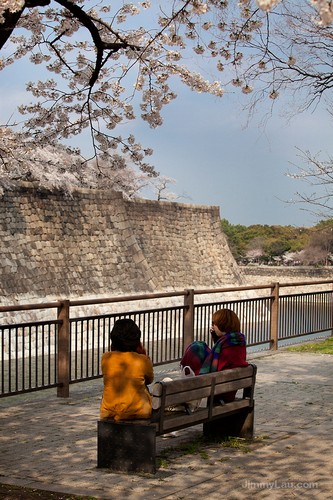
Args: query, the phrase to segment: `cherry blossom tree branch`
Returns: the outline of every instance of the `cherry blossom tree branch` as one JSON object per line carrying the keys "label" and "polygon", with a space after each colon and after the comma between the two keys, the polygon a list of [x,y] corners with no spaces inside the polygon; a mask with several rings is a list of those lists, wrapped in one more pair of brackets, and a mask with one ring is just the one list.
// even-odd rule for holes
{"label": "cherry blossom tree branch", "polygon": [[264,102],[272,111],[274,101],[283,93],[294,98],[297,108],[290,108],[294,114],[323,101],[328,109],[333,106],[331,92],[333,81],[332,50],[332,33],[333,8],[330,0],[244,0],[238,2],[228,2],[217,0],[162,0],[152,2],[143,0],[134,4],[122,2],[116,7],[106,0],[101,0],[96,4],[89,0],[4,0],[0,5],[0,48],[3,56],[0,60],[0,72],[23,58],[34,64],[42,65],[51,77],[26,84],[32,102],[23,102],[19,109],[24,119],[21,124],[34,140],[51,146],[87,132],[91,136],[92,154],[86,155],[102,163],[109,161],[111,169],[115,170],[124,165],[119,159],[123,154],[144,175],[153,176],[157,172],[144,160],[151,154],[151,150],[142,146],[131,133],[123,135],[118,132],[122,125],[141,117],[152,129],[163,124],[163,107],[176,98],[177,79],[193,91],[222,97],[225,89],[238,90],[247,96],[246,101],[249,111]]}

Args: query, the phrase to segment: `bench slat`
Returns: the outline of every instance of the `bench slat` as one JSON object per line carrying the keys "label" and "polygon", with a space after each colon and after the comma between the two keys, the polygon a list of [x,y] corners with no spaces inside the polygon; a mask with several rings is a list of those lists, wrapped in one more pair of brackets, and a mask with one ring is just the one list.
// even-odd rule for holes
{"label": "bench slat", "polygon": [[210,387],[213,379],[215,379],[216,384],[233,380],[241,379],[253,376],[253,366],[251,365],[245,367],[227,370],[220,372],[215,372],[203,375],[199,375],[196,377],[187,377],[170,381],[160,381],[155,383],[152,388],[152,394],[155,396],[162,396],[163,387],[165,387],[165,393],[168,394],[178,392],[187,391],[204,387]]}
{"label": "bench slat", "polygon": [[[190,401],[209,397],[211,392],[211,385],[203,387],[197,388],[190,390],[185,390],[181,392],[172,393],[166,394],[165,401],[165,406],[167,407],[184,403]],[[252,383],[252,377],[229,382],[224,382],[215,385],[214,394],[217,395],[221,395],[224,393],[235,391],[249,387],[251,387]],[[161,397],[153,396],[153,409],[157,409],[161,407],[162,401]]]}
{"label": "bench slat", "polygon": [[234,401],[226,404],[227,405],[219,405],[213,406],[212,415],[213,418],[221,416],[224,416],[228,414],[231,414],[241,409],[247,408],[251,408],[251,405],[250,400],[246,399],[238,399]]}
{"label": "bench slat", "polygon": [[[172,430],[178,430],[185,427],[201,424],[210,420],[209,415],[209,408],[199,408],[197,411],[189,415],[182,413],[173,412],[164,416],[163,427],[156,422],[157,430],[157,435],[162,435]],[[244,400],[236,400],[226,405],[218,405],[213,407],[212,416],[211,418],[217,418],[222,416],[231,415],[243,409],[250,408],[250,404],[249,400]]]}

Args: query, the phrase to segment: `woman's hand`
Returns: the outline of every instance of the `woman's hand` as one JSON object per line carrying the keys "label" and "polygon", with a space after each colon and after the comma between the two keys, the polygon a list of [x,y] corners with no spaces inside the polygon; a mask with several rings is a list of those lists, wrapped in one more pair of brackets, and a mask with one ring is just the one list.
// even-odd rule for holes
{"label": "woman's hand", "polygon": [[219,337],[216,333],[213,327],[210,330],[211,337],[214,344],[216,343],[219,338]]}

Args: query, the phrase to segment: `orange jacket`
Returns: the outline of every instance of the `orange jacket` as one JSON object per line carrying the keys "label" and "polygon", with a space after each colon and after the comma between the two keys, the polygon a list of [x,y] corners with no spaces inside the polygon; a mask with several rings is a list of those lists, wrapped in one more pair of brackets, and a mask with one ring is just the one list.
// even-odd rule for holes
{"label": "orange jacket", "polygon": [[152,400],[146,385],[152,383],[154,377],[153,370],[153,366],[150,359],[146,355],[133,352],[127,352],[114,351],[104,353],[101,361],[104,385],[103,395],[100,410],[100,414],[101,418],[114,418],[114,420],[139,419],[151,417],[152,409]]}

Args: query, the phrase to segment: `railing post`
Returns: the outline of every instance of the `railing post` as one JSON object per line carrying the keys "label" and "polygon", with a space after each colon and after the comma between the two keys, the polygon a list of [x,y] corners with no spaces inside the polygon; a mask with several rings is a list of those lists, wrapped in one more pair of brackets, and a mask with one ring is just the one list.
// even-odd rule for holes
{"label": "railing post", "polygon": [[[333,338],[333,313],[332,311],[331,320],[331,335]],[[331,297],[332,301],[331,307],[332,305],[332,310],[333,308],[333,291],[332,289],[332,293]]]}
{"label": "railing post", "polygon": [[274,350],[278,350],[278,339],[279,317],[279,282],[272,284],[271,291],[271,295],[272,299],[271,304],[271,313],[270,334],[270,340],[271,342],[270,349]]}
{"label": "railing post", "polygon": [[194,290],[192,289],[185,290],[184,303],[185,308],[184,315],[184,341],[183,352],[189,344],[193,342],[194,338]]}
{"label": "railing post", "polygon": [[69,376],[70,370],[69,371],[70,362],[69,357],[70,351],[69,349],[70,335],[69,308],[70,300],[63,300],[58,310],[58,318],[61,322],[58,329],[58,357],[57,361],[58,377],[57,383],[61,384],[57,387],[57,397],[69,397]]}

